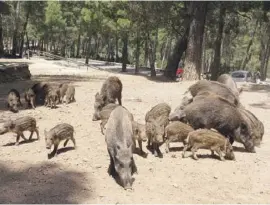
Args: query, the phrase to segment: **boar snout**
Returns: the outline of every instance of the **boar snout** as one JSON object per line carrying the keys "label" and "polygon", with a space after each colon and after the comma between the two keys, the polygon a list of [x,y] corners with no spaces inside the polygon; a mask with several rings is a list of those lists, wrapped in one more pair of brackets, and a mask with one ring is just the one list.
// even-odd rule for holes
{"label": "boar snout", "polygon": [[125,186],[124,184],[124,189],[127,190],[132,190],[132,186],[130,182],[128,182]]}
{"label": "boar snout", "polygon": [[96,113],[94,115],[93,113],[92,121],[98,121],[100,118]]}

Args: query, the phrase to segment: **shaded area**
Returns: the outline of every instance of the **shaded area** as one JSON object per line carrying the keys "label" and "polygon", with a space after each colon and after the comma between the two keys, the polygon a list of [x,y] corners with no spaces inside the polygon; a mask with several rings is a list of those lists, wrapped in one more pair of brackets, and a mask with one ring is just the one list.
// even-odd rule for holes
{"label": "shaded area", "polygon": [[263,109],[270,109],[270,104],[269,104],[266,102],[261,102],[259,103],[255,103],[249,104],[250,106]]}
{"label": "shaded area", "polygon": [[270,85],[266,84],[251,84],[243,86],[242,86],[244,91],[247,92],[259,92],[257,93],[266,92],[270,92]]}
{"label": "shaded area", "polygon": [[0,192],[0,199],[1,203],[14,203],[18,204],[35,203],[44,203],[48,204],[57,203],[71,204],[80,203],[86,199],[90,198],[94,191],[92,187],[85,174],[75,171],[68,171],[64,168],[59,165],[47,163],[42,163],[37,165],[33,165],[25,168],[16,170],[11,170],[7,165],[6,167],[5,162],[0,162],[0,173],[1,177]]}
{"label": "shaded area", "polygon": [[[80,82],[87,81],[85,82],[98,81],[102,81],[106,79],[106,77],[96,76],[92,76],[86,77],[82,76],[62,75],[39,75],[31,77],[31,80],[20,81],[16,81],[7,83],[0,84],[0,111],[6,111],[7,109],[6,105],[7,95],[10,89],[15,89],[19,91],[21,100],[23,106],[18,109],[21,110],[26,109],[25,101],[24,97],[24,93],[28,88],[32,87],[35,83],[42,82],[47,82],[54,86],[56,86],[62,83],[71,83]],[[39,106],[38,103],[37,106]]]}

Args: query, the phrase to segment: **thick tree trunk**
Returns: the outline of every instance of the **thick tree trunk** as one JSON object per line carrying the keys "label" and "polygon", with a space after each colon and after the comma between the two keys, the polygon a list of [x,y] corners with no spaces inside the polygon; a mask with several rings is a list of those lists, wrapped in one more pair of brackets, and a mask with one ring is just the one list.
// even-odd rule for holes
{"label": "thick tree trunk", "polygon": [[23,28],[22,34],[21,37],[22,41],[21,39],[20,52],[20,57],[22,57],[24,42],[24,37],[26,33],[26,29],[28,24],[29,17],[31,8],[30,5],[29,5],[27,9],[26,20],[24,23]]}
{"label": "thick tree trunk", "polygon": [[161,68],[162,70],[163,68],[163,67],[166,55],[168,48],[169,38],[171,37],[167,37],[166,42],[164,49],[163,55],[161,52],[162,59]]}
{"label": "thick tree trunk", "polygon": [[219,23],[217,36],[215,42],[215,51],[214,58],[213,62],[211,66],[211,80],[216,80],[218,77],[220,73],[220,69],[221,51],[221,46],[223,31],[224,26],[225,22],[224,20],[225,18],[225,14],[226,10],[222,2],[220,2],[219,22]]}
{"label": "thick tree trunk", "polygon": [[172,54],[168,56],[168,61],[165,73],[165,76],[173,80],[175,80],[176,76],[176,72],[180,61],[184,52],[186,51],[187,47],[188,39],[189,29],[187,29],[186,32],[182,38],[178,39],[173,50]]}
{"label": "thick tree trunk", "polygon": [[135,74],[138,74],[139,72],[139,68],[140,52],[140,45],[141,41],[139,28],[138,30],[137,28],[136,39],[136,54],[135,52],[136,57],[135,72]]}
{"label": "thick tree trunk", "polygon": [[19,21],[18,23],[19,12],[20,6],[20,1],[18,1],[17,3],[16,1],[16,7],[15,5],[16,9],[15,20],[14,26],[13,37],[12,55],[15,56],[16,56],[17,50],[17,39],[18,25]]}
{"label": "thick tree trunk", "polygon": [[201,67],[201,63],[202,43],[204,30],[204,26],[206,17],[207,6],[207,2],[202,2],[196,1],[198,2],[192,2],[192,6],[194,9],[194,17],[190,25],[189,34],[189,38],[186,53],[185,64],[184,68],[183,79],[188,80],[196,80],[200,79]]}
{"label": "thick tree trunk", "polygon": [[252,34],[251,38],[247,47],[246,52],[241,64],[241,69],[244,70],[245,70],[246,66],[249,61],[251,57],[250,49],[253,43],[254,38],[256,33],[259,22],[259,20],[257,20]]}
{"label": "thick tree trunk", "polygon": [[265,43],[262,39],[261,42],[261,63],[260,67],[261,79],[263,82],[266,78],[267,70],[270,54],[270,38],[268,38],[268,40],[266,44]]}
{"label": "thick tree trunk", "polygon": [[123,42],[122,57],[122,72],[126,72],[126,69],[128,61],[128,34],[126,31],[123,36]]}
{"label": "thick tree trunk", "polygon": [[3,35],[2,20],[2,15],[0,12],[0,56],[1,58],[4,54],[4,50],[3,39]]}

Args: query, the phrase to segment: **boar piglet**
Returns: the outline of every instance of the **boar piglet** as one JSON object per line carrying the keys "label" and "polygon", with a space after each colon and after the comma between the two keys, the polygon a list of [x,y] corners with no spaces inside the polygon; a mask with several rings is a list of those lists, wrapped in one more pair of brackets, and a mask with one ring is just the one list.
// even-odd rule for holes
{"label": "boar piglet", "polygon": [[195,160],[198,160],[196,153],[198,149],[210,149],[213,157],[214,153],[216,151],[220,158],[220,160],[224,161],[225,160],[223,154],[224,151],[225,153],[225,157],[231,160],[235,160],[235,156],[234,155],[232,146],[227,138],[226,138],[216,131],[205,129],[200,129],[193,131],[188,134],[187,144],[184,148],[182,156],[186,158],[185,153],[187,149],[191,148],[192,155]]}
{"label": "boar piglet", "polygon": [[11,89],[8,93],[7,100],[7,106],[9,110],[15,113],[17,113],[19,111],[18,108],[20,106],[22,106],[22,104],[20,100],[20,96],[19,92],[15,89]]}
{"label": "boar piglet", "polygon": [[39,141],[39,132],[37,127],[35,118],[28,116],[23,116],[25,117],[21,117],[14,120],[9,120],[5,122],[3,126],[0,130],[0,135],[2,135],[9,132],[12,132],[17,134],[16,141],[15,145],[19,145],[19,142],[21,136],[26,142],[27,140],[22,132],[26,131],[30,131],[31,132],[30,136],[28,140],[31,140],[34,132],[36,132],[37,138]]}
{"label": "boar piglet", "polygon": [[57,151],[59,144],[61,141],[65,140],[64,145],[65,148],[67,144],[70,139],[72,141],[74,145],[74,150],[76,147],[76,142],[74,136],[74,129],[72,125],[66,123],[62,123],[57,125],[50,130],[49,131],[45,130],[44,131],[46,147],[49,151],[50,152],[52,144],[53,146],[54,144],[54,149],[52,152],[48,154],[48,158],[50,158],[50,156],[55,156],[57,155]]}

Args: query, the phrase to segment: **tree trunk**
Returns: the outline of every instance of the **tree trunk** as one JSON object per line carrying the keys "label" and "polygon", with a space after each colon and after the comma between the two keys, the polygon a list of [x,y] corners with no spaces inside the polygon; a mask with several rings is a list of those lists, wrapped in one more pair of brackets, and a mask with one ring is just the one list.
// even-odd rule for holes
{"label": "tree trunk", "polygon": [[253,43],[254,38],[256,33],[258,24],[259,24],[259,20],[257,20],[255,26],[255,27],[252,34],[251,38],[247,47],[247,49],[244,57],[241,64],[241,69],[244,70],[245,70],[246,66],[249,61],[251,56],[250,49]]}
{"label": "tree trunk", "polygon": [[193,2],[192,6],[194,9],[194,17],[190,25],[189,34],[189,38],[186,53],[185,64],[184,68],[183,79],[188,80],[196,80],[200,79],[201,68],[201,64],[202,56],[201,57],[202,49],[202,45],[204,30],[204,26],[206,17],[207,7],[207,2],[202,2],[196,1],[198,2]]}
{"label": "tree trunk", "polygon": [[4,49],[3,40],[3,36],[2,21],[2,15],[0,12],[0,56],[1,58],[4,54]]}
{"label": "tree trunk", "polygon": [[145,50],[144,55],[144,64],[147,68],[148,66],[149,55],[148,50],[148,39],[145,39],[145,45],[144,52]]}
{"label": "tree trunk", "polygon": [[270,55],[270,37],[269,37],[267,42],[265,45],[265,43],[262,39],[261,42],[261,62],[260,71],[261,75],[261,79],[263,82],[266,78],[268,63]]}
{"label": "tree trunk", "polygon": [[79,58],[80,54],[80,50],[81,40],[81,25],[80,23],[79,32],[79,33],[77,41],[77,49],[76,58]]}
{"label": "tree trunk", "polygon": [[151,39],[149,34],[148,32],[149,48],[148,55],[149,53],[149,59],[151,71],[151,77],[155,77],[156,75],[155,65],[156,59],[156,50],[158,42],[158,28],[157,28],[155,33],[155,37],[154,41],[151,41]]}
{"label": "tree trunk", "polygon": [[172,54],[170,56],[169,54],[167,65],[165,72],[165,76],[173,80],[175,80],[176,76],[176,72],[180,61],[184,52],[186,51],[187,47],[188,39],[189,29],[187,29],[186,32],[183,37],[178,39],[173,50]]}
{"label": "tree trunk", "polygon": [[225,20],[224,22],[226,9],[222,2],[220,2],[219,20],[219,23],[217,36],[215,42],[215,51],[214,58],[213,62],[211,66],[211,80],[217,80],[218,77],[220,73],[220,69],[221,51],[221,46],[223,31]]}
{"label": "tree trunk", "polygon": [[163,69],[164,62],[166,55],[168,47],[169,39],[171,37],[167,37],[165,46],[164,51],[162,56],[162,52],[161,54],[162,58],[161,69]]}
{"label": "tree trunk", "polygon": [[135,74],[138,74],[139,72],[139,68],[140,52],[140,42],[141,44],[140,32],[138,28],[137,27],[136,40],[136,55],[135,53],[136,57],[135,72]]}
{"label": "tree trunk", "polygon": [[26,17],[26,21],[24,22],[23,29],[21,37],[22,41],[21,39],[20,52],[20,57],[22,57],[24,42],[24,37],[26,33],[26,30],[28,23],[30,13],[31,7],[32,6],[28,5]]}
{"label": "tree trunk", "polygon": [[88,66],[90,54],[91,37],[89,37],[89,38],[86,45],[86,59],[85,64],[87,64]]}
{"label": "tree trunk", "polygon": [[128,61],[128,34],[126,31],[123,36],[123,42],[122,57],[122,72],[126,72],[126,69]]}
{"label": "tree trunk", "polygon": [[13,37],[12,55],[15,56],[16,56],[17,50],[17,40],[18,24],[19,22],[18,21],[20,5],[20,1],[19,1],[15,3],[16,7],[15,5],[16,9],[15,20],[14,26]]}
{"label": "tree trunk", "polygon": [[116,34],[115,39],[116,43],[115,48],[116,57],[115,61],[118,62],[119,62],[119,57],[118,50],[119,52],[119,47],[118,40],[119,42],[118,34]]}

